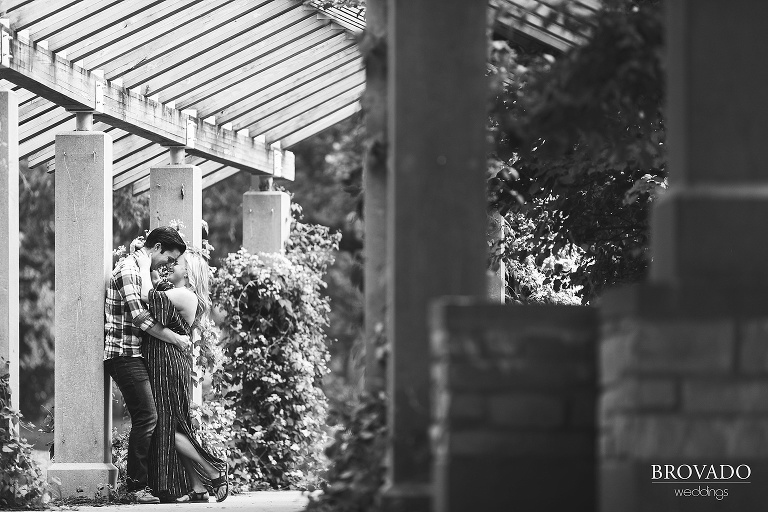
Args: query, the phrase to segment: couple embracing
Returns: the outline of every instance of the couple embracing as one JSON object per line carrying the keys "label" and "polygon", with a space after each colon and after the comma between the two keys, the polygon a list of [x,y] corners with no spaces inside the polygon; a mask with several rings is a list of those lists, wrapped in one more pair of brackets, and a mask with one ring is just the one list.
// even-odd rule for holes
{"label": "couple embracing", "polygon": [[[173,227],[161,227],[150,231],[143,246],[119,262],[113,271],[107,286],[105,306],[105,369],[118,385],[131,418],[127,460],[127,491],[135,493],[138,503],[181,502],[207,502],[211,494],[219,501],[223,501],[229,493],[226,462],[207,452],[193,435],[189,413],[191,392],[191,332],[208,315],[211,305],[208,293],[208,265],[200,250],[188,246]],[[171,273],[153,289],[151,271],[173,264]]]}

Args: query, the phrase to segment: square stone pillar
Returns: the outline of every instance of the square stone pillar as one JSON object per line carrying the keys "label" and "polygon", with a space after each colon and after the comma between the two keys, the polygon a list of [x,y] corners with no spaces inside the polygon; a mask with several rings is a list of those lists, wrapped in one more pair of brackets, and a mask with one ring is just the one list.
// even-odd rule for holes
{"label": "square stone pillar", "polygon": [[278,252],[284,252],[285,245],[290,233],[290,197],[287,193],[271,190],[260,191],[260,178],[252,175],[252,189],[243,195],[243,247],[252,254],[263,252],[273,253]]}
{"label": "square stone pillar", "polygon": [[[10,375],[11,406],[18,411],[19,405],[19,193],[18,184],[19,180],[18,143],[18,101],[16,93],[9,91],[0,91],[0,357],[7,362]],[[0,368],[0,372],[4,372],[6,368]]]}
{"label": "square stone pillar", "polygon": [[[169,225],[171,221],[179,221],[184,225],[181,230],[187,241],[192,243],[196,248],[201,248],[202,240],[202,175],[199,167],[183,163],[183,148],[171,148],[171,161],[179,163],[150,168],[150,230],[160,226]],[[193,382],[192,393],[192,401],[198,404],[202,404],[202,385]],[[203,372],[193,364],[193,370],[201,377]]]}
{"label": "square stone pillar", "polygon": [[[672,510],[760,510],[768,500],[765,482],[768,477],[768,358],[768,292],[768,239],[764,235],[768,209],[768,98],[761,89],[768,78],[768,35],[762,23],[768,14],[768,3],[749,0],[679,0],[666,2],[667,137],[670,188],[653,209],[651,283],[603,297],[603,338],[601,344],[601,510],[628,512]],[[713,465],[717,470],[703,478],[686,470],[694,465]],[[729,468],[748,465],[751,483],[731,474]]]}
{"label": "square stone pillar", "polygon": [[150,168],[150,230],[160,226],[168,225],[172,221],[180,221],[184,226],[181,230],[187,240],[200,249],[202,242],[202,180],[200,167],[180,163]]}
{"label": "square stone pillar", "polygon": [[432,481],[432,457],[428,434],[431,421],[430,376],[430,354],[428,316],[430,302],[444,295],[484,297],[487,291],[485,274],[487,251],[485,236],[486,216],[486,145],[485,132],[487,85],[485,74],[487,44],[486,33],[486,2],[445,2],[441,0],[390,0],[388,6],[388,99],[389,161],[387,220],[387,336],[391,350],[388,361],[389,431],[391,436],[390,461],[383,498],[384,510],[427,511],[431,509]]}
{"label": "square stone pillar", "polygon": [[55,215],[55,432],[54,438],[55,462],[48,468],[48,477],[60,479],[62,496],[75,496],[80,488],[87,496],[93,496],[99,485],[115,484],[118,471],[111,462],[111,385],[103,365],[104,337],[104,306],[106,285],[112,266],[112,141],[110,136],[102,132],[75,131],[56,134]]}

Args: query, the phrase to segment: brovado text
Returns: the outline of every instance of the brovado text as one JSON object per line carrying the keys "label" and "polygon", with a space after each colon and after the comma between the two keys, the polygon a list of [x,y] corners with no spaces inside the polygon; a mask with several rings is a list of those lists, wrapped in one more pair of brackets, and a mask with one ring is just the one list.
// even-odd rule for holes
{"label": "brovado text", "polygon": [[670,464],[662,465],[652,464],[652,480],[689,480],[693,478],[697,480],[730,480],[736,478],[740,480],[748,480],[751,475],[751,468],[747,464],[742,464],[735,467],[728,464],[715,465],[699,464],[683,464],[675,466]]}

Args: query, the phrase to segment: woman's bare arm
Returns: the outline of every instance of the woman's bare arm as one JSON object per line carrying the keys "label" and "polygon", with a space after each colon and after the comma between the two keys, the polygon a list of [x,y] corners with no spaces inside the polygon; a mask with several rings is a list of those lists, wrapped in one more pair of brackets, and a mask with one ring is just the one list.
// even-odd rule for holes
{"label": "woman's bare arm", "polygon": [[191,291],[184,288],[174,288],[164,292],[171,302],[190,325],[194,320],[198,302],[197,296]]}

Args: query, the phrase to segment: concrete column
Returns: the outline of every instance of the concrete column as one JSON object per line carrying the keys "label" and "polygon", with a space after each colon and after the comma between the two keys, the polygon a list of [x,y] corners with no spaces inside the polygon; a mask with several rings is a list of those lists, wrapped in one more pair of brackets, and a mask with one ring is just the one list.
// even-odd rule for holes
{"label": "concrete column", "polygon": [[[117,470],[111,462],[111,419],[110,380],[103,368],[105,287],[112,267],[112,141],[110,136],[102,132],[74,131],[56,135],[55,252],[55,463],[48,468],[48,477],[61,480],[61,491],[64,496],[76,495],[81,488],[86,496],[93,496],[99,485],[116,483]],[[78,112],[78,118],[91,114]]]}
{"label": "concrete column", "polygon": [[387,96],[386,57],[387,5],[386,0],[368,0],[366,12],[366,37],[372,38],[373,50],[366,53],[366,89],[364,100],[366,130],[368,139],[366,155],[363,168],[364,211],[365,231],[364,256],[364,320],[366,353],[365,376],[365,388],[372,394],[385,388],[384,369],[377,356],[379,346],[386,334],[384,330],[386,319],[386,256],[387,144]]}
{"label": "concrete column", "polygon": [[[19,179],[18,152],[18,101],[16,93],[9,91],[0,91],[0,357],[8,363],[11,407],[18,410],[19,406],[19,195],[18,183]],[[6,368],[0,368],[0,373],[4,372]]]}
{"label": "concrete column", "polygon": [[482,2],[446,2],[439,0],[390,0],[388,6],[389,29],[388,36],[389,168],[387,219],[387,334],[391,346],[387,384],[390,399],[389,424],[391,438],[388,486],[383,493],[385,510],[430,511],[432,460],[428,434],[430,423],[430,364],[428,306],[434,299],[446,295],[486,296],[486,245],[485,134],[487,85],[485,77],[486,55],[486,4]]}
{"label": "concrete column", "polygon": [[[601,460],[601,511],[639,512],[665,510],[758,510],[768,499],[768,490],[759,483],[768,473],[766,398],[768,394],[768,324],[766,282],[768,278],[768,239],[763,235],[768,214],[768,145],[764,144],[768,133],[768,99],[761,89],[768,77],[768,36],[761,21],[768,15],[768,4],[754,1],[679,0],[666,3],[667,86],[668,94],[667,116],[670,189],[653,209],[651,282],[632,290],[618,291],[604,297],[601,354],[600,454]],[[703,479],[676,468],[696,465],[717,467],[717,472]],[[721,467],[748,465],[751,485]],[[692,493],[675,496],[675,488]],[[665,469],[671,466],[674,478]]]}
{"label": "concrete column", "polygon": [[[150,168],[150,229],[170,224],[172,220],[180,222],[183,226],[180,231],[184,235],[186,240],[199,249],[202,243],[202,180],[200,167],[184,164],[184,148],[171,147],[169,150],[171,165]],[[192,400],[198,404],[202,404],[202,385],[193,385],[192,394]],[[198,376],[203,377],[200,369],[192,367]]]}
{"label": "concrete column", "polygon": [[[169,224],[172,221],[180,221],[184,226],[181,230],[186,239],[199,249],[202,242],[202,181],[200,167],[184,164],[182,158],[180,163],[150,168],[150,229]],[[178,154],[172,154],[172,159],[179,159]],[[172,148],[171,153],[177,153],[178,149]]]}
{"label": "concrete column", "polygon": [[243,195],[243,247],[252,254],[260,252],[283,252],[290,232],[290,196],[283,192],[271,190],[270,178],[263,178],[253,175],[251,189]]}

